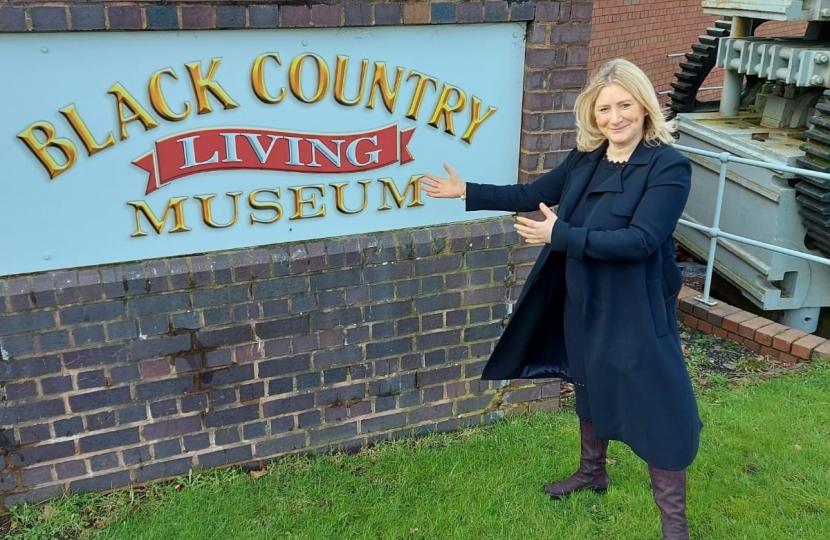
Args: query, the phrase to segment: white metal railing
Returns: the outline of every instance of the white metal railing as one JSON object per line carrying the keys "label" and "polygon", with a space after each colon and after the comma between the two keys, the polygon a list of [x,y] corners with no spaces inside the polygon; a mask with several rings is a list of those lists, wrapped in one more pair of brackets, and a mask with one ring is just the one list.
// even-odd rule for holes
{"label": "white metal railing", "polygon": [[710,237],[710,241],[705,280],[703,293],[694,299],[709,306],[717,303],[709,298],[716,251],[719,237],[814,262],[825,265],[830,266],[830,259],[754,240],[736,235],[720,230],[719,226],[728,167],[730,162],[748,165],[785,173],[792,173],[826,180],[830,180],[830,174],[738,157],[726,152],[718,153],[675,144],[675,148],[682,152],[718,159],[721,163],[720,167],[716,200],[712,226],[708,227],[682,219],[678,220],[680,224],[706,233]]}

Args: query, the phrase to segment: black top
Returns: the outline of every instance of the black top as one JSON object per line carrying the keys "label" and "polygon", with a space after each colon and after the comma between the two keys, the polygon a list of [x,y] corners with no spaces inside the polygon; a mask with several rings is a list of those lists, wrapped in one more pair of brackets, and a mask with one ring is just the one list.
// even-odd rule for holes
{"label": "black top", "polygon": [[607,157],[603,156],[592,177],[585,188],[568,221],[571,226],[579,227],[583,225],[586,216],[585,209],[587,197],[590,192],[623,168],[627,162],[617,162],[609,161]]}

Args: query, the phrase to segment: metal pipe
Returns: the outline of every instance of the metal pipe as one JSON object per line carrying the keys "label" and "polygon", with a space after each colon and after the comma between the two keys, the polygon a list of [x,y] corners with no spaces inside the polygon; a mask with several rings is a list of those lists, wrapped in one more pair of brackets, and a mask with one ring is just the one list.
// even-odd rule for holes
{"label": "metal pipe", "polygon": [[[721,97],[720,110],[720,114],[725,117],[737,116],[743,87],[744,76],[736,71],[725,69],[724,74],[723,89]],[[749,35],[751,31],[751,19],[743,17],[733,17],[730,37],[744,37]],[[737,45],[736,41],[733,45]]]}
{"label": "metal pipe", "polygon": [[[726,153],[729,156],[727,161],[754,166],[780,172],[790,173],[828,180],[830,180],[830,174],[787,166],[779,164],[773,164],[739,157]],[[720,153],[688,147],[683,145],[675,144],[672,146],[681,151],[718,159],[722,159],[724,153]]]}
{"label": "metal pipe", "polygon": [[[702,87],[698,89],[699,93],[701,91],[705,91],[722,89],[724,87],[720,86],[711,86],[709,87]],[[666,91],[662,91],[658,92],[658,95],[665,95],[670,93],[674,91],[675,90],[664,90]]]}
{"label": "metal pipe", "polygon": [[[798,258],[830,267],[830,258],[825,258],[743,237],[722,231],[719,227],[728,167],[729,162],[755,166],[779,172],[784,172],[830,180],[830,174],[743,158],[736,157],[726,152],[719,153],[678,145],[673,145],[680,151],[712,158],[717,158],[721,163],[712,226],[709,227],[682,219],[677,220],[679,224],[710,234],[710,242],[703,293],[694,299],[711,306],[718,303],[710,298],[712,278],[718,238],[722,238]],[[805,316],[800,324],[813,324],[812,317]],[[800,311],[793,314],[792,320],[797,319],[802,316]]]}
{"label": "metal pipe", "polygon": [[820,264],[830,266],[830,259],[816,256],[798,251],[785,248],[739,236],[720,230],[715,230],[711,227],[688,221],[689,220],[681,219],[677,222],[682,225],[708,234],[711,236],[721,237],[730,240],[775,252],[800,258]]}
{"label": "metal pipe", "polygon": [[713,219],[712,230],[714,233],[710,240],[709,252],[707,260],[707,267],[703,293],[699,299],[702,302],[714,306],[714,302],[709,298],[711,287],[711,282],[714,269],[714,264],[718,238],[720,217],[722,208],[723,195],[726,181],[729,158],[730,154],[725,152],[720,155],[721,162],[715,208]]}

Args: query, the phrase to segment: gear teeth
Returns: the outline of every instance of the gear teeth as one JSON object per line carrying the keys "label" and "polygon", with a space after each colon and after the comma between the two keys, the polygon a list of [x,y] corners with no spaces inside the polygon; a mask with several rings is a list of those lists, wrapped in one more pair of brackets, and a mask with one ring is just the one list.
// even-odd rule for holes
{"label": "gear teeth", "polygon": [[715,28],[724,30],[728,32],[730,32],[732,27],[732,22],[731,17],[730,19],[726,19],[720,20],[715,21]]}
{"label": "gear teeth", "polygon": [[[805,242],[810,248],[817,249],[825,256],[830,256],[830,180],[797,175],[800,180],[794,186],[797,193],[797,200],[800,204],[799,213],[802,217],[807,232]],[[830,174],[830,91],[825,91],[816,106],[816,115],[810,119],[811,128],[804,132],[806,140],[799,148],[805,152],[804,156],[797,158],[796,167]]]}
{"label": "gear teeth", "polygon": [[691,52],[685,53],[685,61],[681,61],[679,66],[681,71],[675,73],[676,81],[670,84],[674,90],[668,93],[669,99],[669,116],[673,117],[678,113],[692,112],[699,108],[703,108],[714,103],[703,103],[697,100],[696,96],[704,81],[714,66],[719,39],[728,36],[731,29],[731,20],[720,20],[715,22],[715,26],[706,29],[706,34],[699,36],[699,42],[691,45]]}

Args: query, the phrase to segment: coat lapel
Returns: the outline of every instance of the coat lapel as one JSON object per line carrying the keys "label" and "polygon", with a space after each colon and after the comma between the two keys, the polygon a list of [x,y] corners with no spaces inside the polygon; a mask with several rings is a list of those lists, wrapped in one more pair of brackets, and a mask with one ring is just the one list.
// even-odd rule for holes
{"label": "coat lapel", "polygon": [[598,149],[586,154],[587,160],[576,167],[569,173],[568,184],[560,202],[557,215],[566,222],[569,220],[572,213],[583,192],[594,173],[606,148],[607,142]]}
{"label": "coat lapel", "polygon": [[[570,173],[569,184],[563,196],[559,206],[558,216],[567,222],[587,185],[595,172],[598,165],[607,148],[607,141],[596,150],[586,154],[587,161],[574,168]],[[647,165],[651,160],[658,146],[648,146],[641,140],[627,162],[626,166],[591,191],[591,193],[612,192],[623,192],[623,175],[635,170],[632,166]]]}

